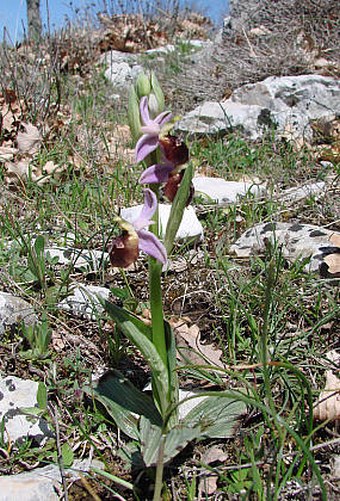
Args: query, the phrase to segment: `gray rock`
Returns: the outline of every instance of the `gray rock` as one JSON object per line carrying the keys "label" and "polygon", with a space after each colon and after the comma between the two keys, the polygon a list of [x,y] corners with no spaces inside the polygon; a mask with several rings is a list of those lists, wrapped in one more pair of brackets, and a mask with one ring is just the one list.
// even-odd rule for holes
{"label": "gray rock", "polygon": [[228,100],[221,102],[207,102],[185,115],[175,127],[180,131],[191,134],[208,134],[212,135],[223,134],[234,129],[238,129],[246,136],[252,139],[259,139],[268,128],[275,130],[278,137],[284,137],[289,140],[309,140],[313,137],[310,121],[320,119],[331,121],[340,114],[340,82],[334,78],[317,75],[300,75],[302,76],[270,77],[258,83],[245,85],[235,90],[233,94]]}
{"label": "gray rock", "polygon": [[25,414],[22,409],[29,408],[38,407],[37,399],[38,383],[34,381],[20,379],[14,376],[8,376],[0,380],[0,421],[4,420],[5,431],[4,436],[5,441],[17,442],[21,442],[27,437],[31,438],[39,444],[44,443],[48,438],[53,436],[46,420],[40,417]]}
{"label": "gray rock", "polygon": [[[8,475],[0,477],[0,501],[58,501],[60,498],[62,480],[59,467],[56,465],[49,465],[42,468],[38,468],[31,471],[25,472],[15,475]],[[75,461],[72,468],[65,471],[67,479],[74,481],[80,478],[79,473],[85,473],[89,471],[92,466],[103,469],[103,464],[97,460],[90,461],[84,460],[82,461]]]}
{"label": "gray rock", "polygon": [[103,308],[100,303],[98,296],[103,299],[107,300],[110,294],[110,290],[106,288],[98,286],[94,286],[83,284],[78,284],[73,290],[73,294],[65,298],[58,304],[58,308],[70,312],[75,315],[84,317],[89,319],[94,320],[103,312]]}
{"label": "gray rock", "polygon": [[[176,236],[176,240],[189,240],[194,239],[203,240],[203,228],[197,217],[193,207],[189,206],[184,211],[183,218]],[[163,204],[159,204],[160,227],[161,229],[160,234],[162,239],[164,238],[167,224],[169,219],[171,207],[170,205]],[[142,209],[143,205],[137,205],[137,206],[122,209],[121,214],[122,218],[131,223],[137,219]]]}
{"label": "gray rock", "polygon": [[109,255],[105,252],[97,250],[85,250],[61,247],[47,247],[44,251],[45,256],[48,256],[53,259],[57,258],[57,264],[64,265],[72,265],[76,269],[80,271],[91,272],[97,272],[101,266],[109,262]]}
{"label": "gray rock", "polygon": [[227,181],[221,178],[216,178],[201,176],[193,178],[193,183],[195,190],[195,194],[203,195],[208,201],[220,204],[229,204],[236,203],[241,198],[250,193],[256,197],[258,197],[266,193],[266,189],[265,186],[249,182],[239,182]]}
{"label": "gray rock", "polygon": [[23,321],[27,325],[34,325],[38,320],[35,314],[33,309],[28,302],[20,298],[4,292],[0,292],[0,335],[2,335],[6,327],[12,326],[17,324]]}
{"label": "gray rock", "polygon": [[112,50],[103,55],[100,61],[107,66],[105,73],[106,78],[111,81],[115,88],[120,93],[128,90],[131,84],[143,70],[143,68],[139,63],[139,59],[137,55],[133,54],[120,52],[121,51]]}
{"label": "gray rock", "polygon": [[295,223],[266,223],[257,225],[247,230],[230,248],[230,252],[239,257],[248,257],[254,254],[263,253],[268,241],[282,246],[282,251],[283,255],[288,261],[292,262],[298,259],[309,259],[304,268],[306,272],[317,271],[323,276],[329,278],[336,278],[340,277],[340,233],[320,227],[311,225]]}
{"label": "gray rock", "polygon": [[326,183],[324,182],[319,182],[315,183],[312,183],[304,185],[300,187],[296,187],[290,188],[282,192],[279,197],[279,200],[285,202],[294,202],[303,200],[312,196],[317,196],[321,195],[325,193]]}
{"label": "gray rock", "polygon": [[229,100],[245,105],[259,105],[270,114],[270,120],[278,126],[279,132],[291,135],[291,139],[303,138],[309,140],[313,137],[309,121],[319,119],[332,120],[340,114],[340,82],[336,79],[319,75],[308,75],[277,77],[270,77],[258,83],[245,85],[235,91]]}
{"label": "gray rock", "polygon": [[255,140],[259,138],[261,134],[261,116],[262,108],[259,106],[251,106],[238,103],[234,103],[229,100],[228,101],[220,102],[209,101],[204,103],[184,116],[176,125],[176,130],[193,135],[199,135],[203,134],[212,135],[221,135],[238,128],[243,133],[251,139]]}
{"label": "gray rock", "polygon": [[171,53],[175,51],[176,49],[174,45],[172,44],[167,44],[167,45],[160,47],[152,49],[149,49],[145,51],[145,54],[152,55],[162,55]]}

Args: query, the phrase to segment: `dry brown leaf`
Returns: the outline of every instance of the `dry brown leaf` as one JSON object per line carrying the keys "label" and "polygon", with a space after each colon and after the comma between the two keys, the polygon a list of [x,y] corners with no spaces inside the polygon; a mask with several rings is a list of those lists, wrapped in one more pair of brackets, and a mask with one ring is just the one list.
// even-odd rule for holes
{"label": "dry brown leaf", "polygon": [[334,233],[334,234],[330,236],[329,241],[335,246],[336,246],[340,248],[340,234],[336,233]]}
{"label": "dry brown leaf", "polygon": [[[210,496],[215,493],[217,489],[218,475],[213,473],[209,470],[203,469],[203,476],[200,479],[198,491],[198,498],[203,500],[206,496]],[[213,446],[204,453],[201,460],[203,464],[210,465],[216,462],[223,463],[227,458],[227,454],[225,454],[223,450],[217,447]],[[207,475],[204,475],[205,471]]]}
{"label": "dry brown leaf", "polygon": [[[330,420],[340,420],[340,381],[334,371],[333,367],[339,367],[340,355],[336,350],[332,350],[327,353],[323,362],[326,366],[331,368],[326,371],[326,382],[324,390],[322,391],[316,404],[313,413],[314,419],[321,421]],[[327,365],[324,363],[327,362]]]}
{"label": "dry brown leaf", "polygon": [[340,419],[340,383],[339,379],[335,373],[329,369],[326,373],[326,382],[324,390],[320,394],[318,401],[313,411],[313,415],[315,420],[322,421],[335,421]]}
{"label": "dry brown leaf", "polygon": [[12,162],[6,162],[5,165],[7,172],[6,180],[8,184],[18,184],[18,180],[20,183],[28,178],[29,170],[29,160],[22,160],[16,163]]}
{"label": "dry brown leaf", "polygon": [[333,278],[340,278],[340,252],[336,253],[333,253],[328,255],[324,257],[323,261],[327,267],[327,276],[329,276]]}
{"label": "dry brown leaf", "polygon": [[187,323],[188,319],[184,317],[177,320],[170,320],[170,324],[174,330],[177,346],[178,356],[179,360],[185,363],[190,363],[196,365],[204,365],[211,364],[220,367],[225,367],[221,360],[222,350],[218,349],[211,344],[209,345],[202,344],[200,338],[200,332],[198,327],[195,323],[189,327]]}
{"label": "dry brown leaf", "polygon": [[37,127],[29,123],[23,123],[21,124],[25,131],[19,131],[17,135],[17,140],[18,148],[21,153],[27,153],[32,155],[37,152],[40,146],[42,139],[41,135]]}
{"label": "dry brown leaf", "polygon": [[18,153],[18,149],[8,146],[1,146],[0,149],[0,160],[5,161],[12,160],[17,153]]}

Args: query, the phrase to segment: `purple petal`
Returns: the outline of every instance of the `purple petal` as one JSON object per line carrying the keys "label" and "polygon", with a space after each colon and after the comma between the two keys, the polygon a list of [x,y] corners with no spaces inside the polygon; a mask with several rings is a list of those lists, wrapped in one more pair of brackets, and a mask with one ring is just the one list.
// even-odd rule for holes
{"label": "purple petal", "polygon": [[144,203],[143,207],[139,216],[133,223],[134,228],[138,231],[152,223],[151,219],[155,212],[157,207],[157,198],[155,193],[148,188],[144,190]]}
{"label": "purple petal", "polygon": [[165,247],[163,245],[157,238],[154,234],[149,231],[145,230],[141,230],[136,233],[138,233],[139,241],[139,249],[162,263],[162,264],[166,264],[167,260],[167,255]]}
{"label": "purple petal", "polygon": [[135,154],[136,162],[139,162],[143,160],[152,152],[157,148],[159,140],[159,137],[155,135],[143,134],[139,139],[136,144],[135,150]]}
{"label": "purple petal", "polygon": [[165,123],[169,121],[172,117],[172,113],[169,111],[165,111],[161,113],[154,119],[154,122],[160,125],[161,126]]}
{"label": "purple petal", "polygon": [[142,174],[139,180],[139,184],[159,184],[167,182],[170,172],[175,168],[173,164],[167,163],[169,164],[156,164],[146,169]]}
{"label": "purple petal", "polygon": [[149,111],[148,106],[148,100],[147,96],[143,96],[140,101],[140,112],[142,120],[145,125],[149,124],[151,120],[150,119]]}

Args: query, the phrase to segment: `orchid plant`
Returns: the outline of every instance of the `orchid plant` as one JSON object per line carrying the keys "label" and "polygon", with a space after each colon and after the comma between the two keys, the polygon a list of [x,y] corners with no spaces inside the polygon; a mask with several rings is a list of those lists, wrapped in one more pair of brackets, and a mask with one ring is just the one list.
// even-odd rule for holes
{"label": "orchid plant", "polygon": [[[118,325],[121,331],[138,349],[150,367],[152,379],[152,397],[136,388],[116,370],[101,379],[95,390],[95,398],[101,402],[124,433],[140,443],[140,449],[145,465],[156,467],[154,501],[161,500],[164,465],[193,439],[230,437],[237,420],[244,410],[244,404],[233,395],[222,399],[216,394],[204,397],[185,417],[180,419],[178,372],[176,365],[176,350],[174,333],[164,316],[161,282],[161,276],[174,245],[175,238],[185,210],[193,195],[192,183],[193,169],[187,146],[177,137],[169,133],[172,116],[169,111],[164,111],[164,97],[155,75],[142,74],[131,91],[129,99],[129,116],[131,132],[136,142],[135,157],[137,163],[142,163],[144,170],[139,180],[139,184],[149,186],[144,189],[144,204],[137,219],[131,222],[119,220],[121,234],[112,240],[108,249],[112,266],[126,268],[138,258],[140,251],[149,256],[149,297],[151,316],[151,326],[132,313],[108,301],[102,301],[105,309]],[[172,204],[163,242],[161,242],[158,207],[162,193]]]}

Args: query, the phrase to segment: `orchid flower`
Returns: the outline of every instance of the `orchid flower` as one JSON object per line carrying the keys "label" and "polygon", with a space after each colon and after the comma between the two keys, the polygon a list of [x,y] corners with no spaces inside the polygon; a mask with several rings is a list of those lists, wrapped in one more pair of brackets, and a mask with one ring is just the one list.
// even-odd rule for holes
{"label": "orchid flower", "polygon": [[148,167],[142,174],[139,180],[139,184],[162,184],[167,182],[171,176],[175,174],[180,170],[179,168],[187,162],[189,157],[188,149],[185,143],[175,136],[168,135],[158,140],[163,157],[160,163]]}
{"label": "orchid flower", "polygon": [[148,105],[148,98],[145,96],[140,99],[140,113],[143,124],[140,129],[143,134],[137,142],[135,152],[137,163],[143,160],[159,146],[159,138],[162,127],[166,122],[170,120],[172,116],[169,111],[162,112],[153,119],[151,120]]}
{"label": "orchid flower", "polygon": [[109,247],[109,252],[111,263],[113,266],[126,268],[136,260],[140,250],[164,264],[167,262],[167,254],[164,246],[152,232],[147,230],[148,226],[153,223],[152,219],[157,207],[157,198],[151,189],[144,189],[144,205],[137,219],[131,223],[123,220],[119,222],[123,231],[121,235],[113,239]]}

